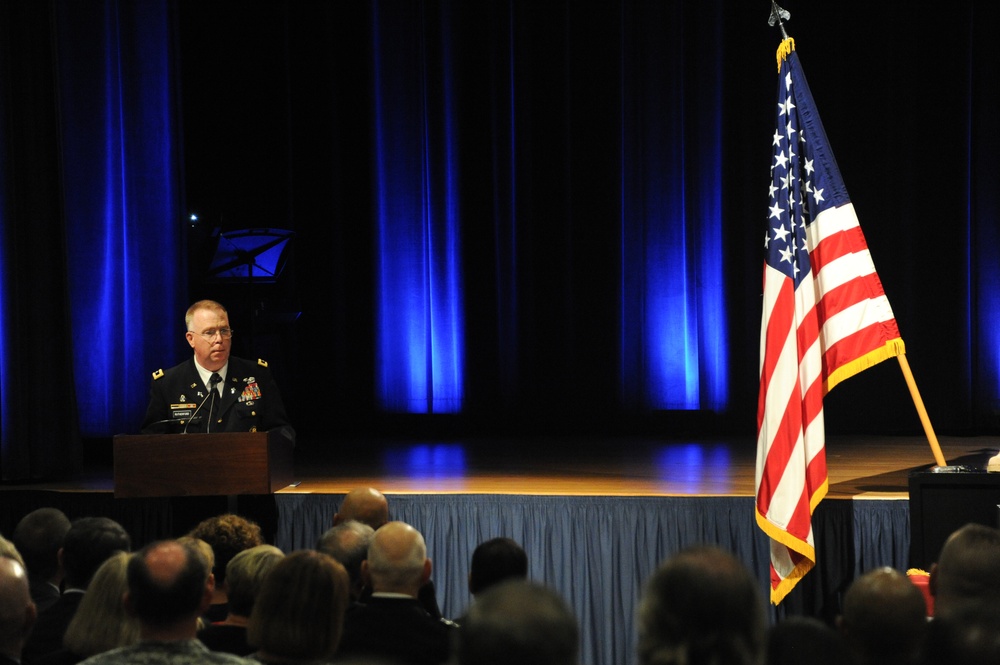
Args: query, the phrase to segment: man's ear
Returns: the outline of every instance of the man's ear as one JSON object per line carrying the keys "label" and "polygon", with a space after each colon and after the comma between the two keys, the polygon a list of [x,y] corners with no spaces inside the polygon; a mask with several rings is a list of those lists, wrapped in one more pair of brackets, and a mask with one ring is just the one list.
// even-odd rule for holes
{"label": "man's ear", "polygon": [[210,574],[206,580],[204,591],[201,603],[199,607],[198,616],[204,615],[211,605],[211,600],[212,602],[215,586],[214,574]]}
{"label": "man's ear", "polygon": [[421,585],[427,582],[431,577],[432,572],[433,568],[432,561],[429,557],[425,559],[421,581]]}
{"label": "man's ear", "polygon": [[369,565],[367,559],[361,562],[361,567],[360,571],[362,580],[365,585],[371,587],[371,581]]}

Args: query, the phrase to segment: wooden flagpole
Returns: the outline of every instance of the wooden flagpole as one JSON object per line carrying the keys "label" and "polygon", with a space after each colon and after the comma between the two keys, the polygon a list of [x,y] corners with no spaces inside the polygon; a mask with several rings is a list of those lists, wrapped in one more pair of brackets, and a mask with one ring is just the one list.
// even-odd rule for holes
{"label": "wooden flagpole", "polygon": [[907,359],[904,353],[898,353],[897,358],[909,390],[937,464],[940,468],[948,466],[941,449],[918,389]]}

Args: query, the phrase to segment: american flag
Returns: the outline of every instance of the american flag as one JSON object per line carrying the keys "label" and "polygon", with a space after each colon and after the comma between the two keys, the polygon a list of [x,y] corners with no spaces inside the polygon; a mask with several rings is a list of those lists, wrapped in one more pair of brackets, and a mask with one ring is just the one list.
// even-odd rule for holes
{"label": "american flag", "polygon": [[778,48],[779,78],[776,130],[774,134],[763,287],[756,476],[756,520],[771,540],[771,602],[777,605],[815,564],[815,545],[811,522],[812,512],[828,491],[823,410],[823,396],[839,382],[879,362],[905,352],[896,321],[877,274],[794,49],[794,42],[788,39]]}

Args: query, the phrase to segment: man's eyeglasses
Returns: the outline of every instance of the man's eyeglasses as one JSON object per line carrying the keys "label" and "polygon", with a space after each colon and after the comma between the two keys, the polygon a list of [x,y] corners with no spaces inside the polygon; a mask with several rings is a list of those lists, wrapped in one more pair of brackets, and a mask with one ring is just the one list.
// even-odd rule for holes
{"label": "man's eyeglasses", "polygon": [[214,339],[218,335],[225,339],[231,338],[234,330],[230,328],[220,328],[218,329],[211,329],[195,334],[198,334],[210,341]]}

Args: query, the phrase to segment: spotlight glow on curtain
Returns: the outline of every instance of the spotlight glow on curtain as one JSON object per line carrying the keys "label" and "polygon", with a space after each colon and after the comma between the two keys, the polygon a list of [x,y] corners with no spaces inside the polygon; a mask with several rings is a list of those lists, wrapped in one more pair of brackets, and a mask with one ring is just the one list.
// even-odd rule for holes
{"label": "spotlight glow on curtain", "polygon": [[456,145],[451,101],[450,58],[447,30],[441,30],[445,44],[430,44],[425,41],[423,8],[413,4],[407,12],[397,5],[383,14],[379,3],[374,3],[374,34],[376,212],[377,216],[377,325],[376,364],[378,397],[383,409],[409,413],[449,413],[461,411],[463,396],[464,350],[464,317],[460,263]]}
{"label": "spotlight glow on curtain", "polygon": [[173,50],[171,46],[171,17],[167,0],[127,4],[106,0],[100,12],[98,3],[56,3],[60,45],[60,88],[64,143],[64,185],[76,379],[82,434],[96,436],[136,431],[146,403],[151,372],[176,358],[187,287],[179,197],[178,152],[175,147]]}
{"label": "spotlight glow on curtain", "polygon": [[[729,400],[726,310],[724,304],[722,210],[722,131],[719,51],[699,50],[697,58],[684,58],[684,20],[674,20],[680,8],[649,8],[633,39],[623,41],[623,149],[621,351],[623,397],[626,403],[656,409],[724,411]],[[675,38],[675,52],[641,48],[642,40],[658,43]],[[657,53],[663,60],[647,57],[646,53]]]}

